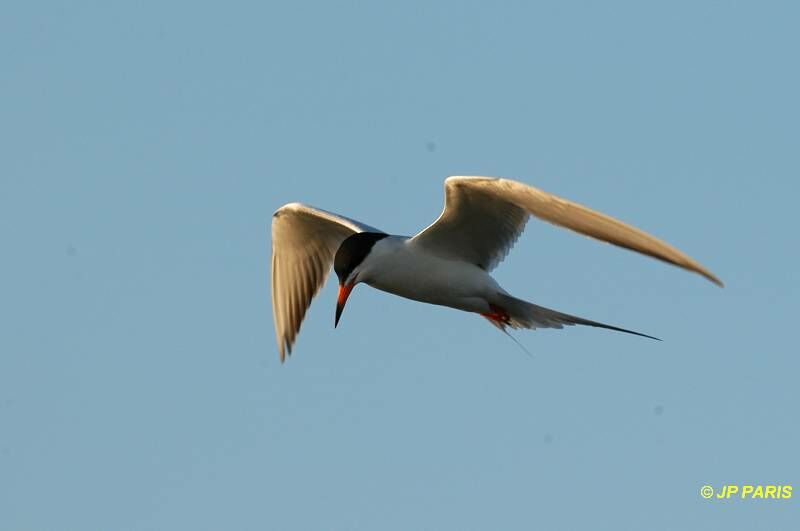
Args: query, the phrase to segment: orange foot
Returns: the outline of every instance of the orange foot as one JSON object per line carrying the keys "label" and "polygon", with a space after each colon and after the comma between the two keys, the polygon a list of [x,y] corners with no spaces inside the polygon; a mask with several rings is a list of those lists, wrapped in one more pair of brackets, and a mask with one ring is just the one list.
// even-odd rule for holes
{"label": "orange foot", "polygon": [[501,327],[510,324],[510,318],[505,310],[497,306],[490,304],[491,313],[481,313],[480,315],[487,319],[494,324]]}

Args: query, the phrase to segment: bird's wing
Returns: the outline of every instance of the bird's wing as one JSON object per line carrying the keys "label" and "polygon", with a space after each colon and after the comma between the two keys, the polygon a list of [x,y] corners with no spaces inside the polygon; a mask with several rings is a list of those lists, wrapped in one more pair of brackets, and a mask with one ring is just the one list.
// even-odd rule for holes
{"label": "bird's wing", "polygon": [[273,214],[272,229],[271,287],[274,324],[281,362],[285,359],[286,352],[290,353],[305,314],[314,296],[319,292],[329,273],[336,251],[343,240],[356,232],[383,232],[348,218],[298,203],[291,203],[280,208]]}
{"label": "bird's wing", "polygon": [[507,179],[483,177],[450,177],[445,180],[445,207],[438,219],[412,239],[414,243],[439,255],[476,264],[488,271],[503,259],[523,230],[529,214],[551,223],[599,240],[639,252],[700,274],[721,287],[723,283],[713,274],[694,260],[674,247],[638,229],[604,214],[522,183]]}

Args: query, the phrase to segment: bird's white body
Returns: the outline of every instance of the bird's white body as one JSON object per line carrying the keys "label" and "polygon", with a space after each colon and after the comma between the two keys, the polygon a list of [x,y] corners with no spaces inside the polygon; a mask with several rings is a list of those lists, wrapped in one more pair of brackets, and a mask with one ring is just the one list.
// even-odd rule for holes
{"label": "bird's white body", "polygon": [[400,236],[390,236],[377,242],[361,266],[357,281],[363,282],[377,289],[406,298],[422,302],[450,307],[461,310],[478,313],[489,313],[498,293],[505,293],[495,280],[486,271],[471,263],[440,257],[415,244],[412,238]]}

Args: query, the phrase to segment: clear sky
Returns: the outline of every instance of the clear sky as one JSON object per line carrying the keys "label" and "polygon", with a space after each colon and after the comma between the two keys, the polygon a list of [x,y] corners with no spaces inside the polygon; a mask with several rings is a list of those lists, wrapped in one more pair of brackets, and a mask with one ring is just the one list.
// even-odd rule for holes
{"label": "clear sky", "polygon": [[[0,10],[0,510],[0,530],[68,530],[679,529],[790,528],[800,516],[798,305],[800,134],[797,3],[735,2],[363,2],[4,2]],[[725,290],[685,271],[533,221],[495,277],[508,291],[536,303],[662,337],[663,343],[590,328],[517,333],[532,357],[474,315],[411,302],[361,286],[354,291],[338,329],[334,330],[335,283],[331,279],[311,307],[292,358],[280,365],[272,325],[269,278],[271,212],[286,202],[303,201],[399,234],[413,234],[439,215],[445,176],[498,175],[521,180],[624,219],[680,247],[725,280]],[[705,500],[698,492],[703,485],[794,485],[791,500]]]}

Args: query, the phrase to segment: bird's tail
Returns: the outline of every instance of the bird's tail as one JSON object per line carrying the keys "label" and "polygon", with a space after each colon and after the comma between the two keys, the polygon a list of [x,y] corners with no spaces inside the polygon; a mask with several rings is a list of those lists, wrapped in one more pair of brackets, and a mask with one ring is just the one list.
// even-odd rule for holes
{"label": "bird's tail", "polygon": [[483,315],[493,324],[505,332],[505,327],[530,329],[545,328],[555,328],[560,329],[564,326],[579,325],[597,327],[640,336],[661,341],[660,339],[649,335],[618,327],[563,313],[527,302],[504,293],[498,293],[496,303],[491,305],[492,313]]}

